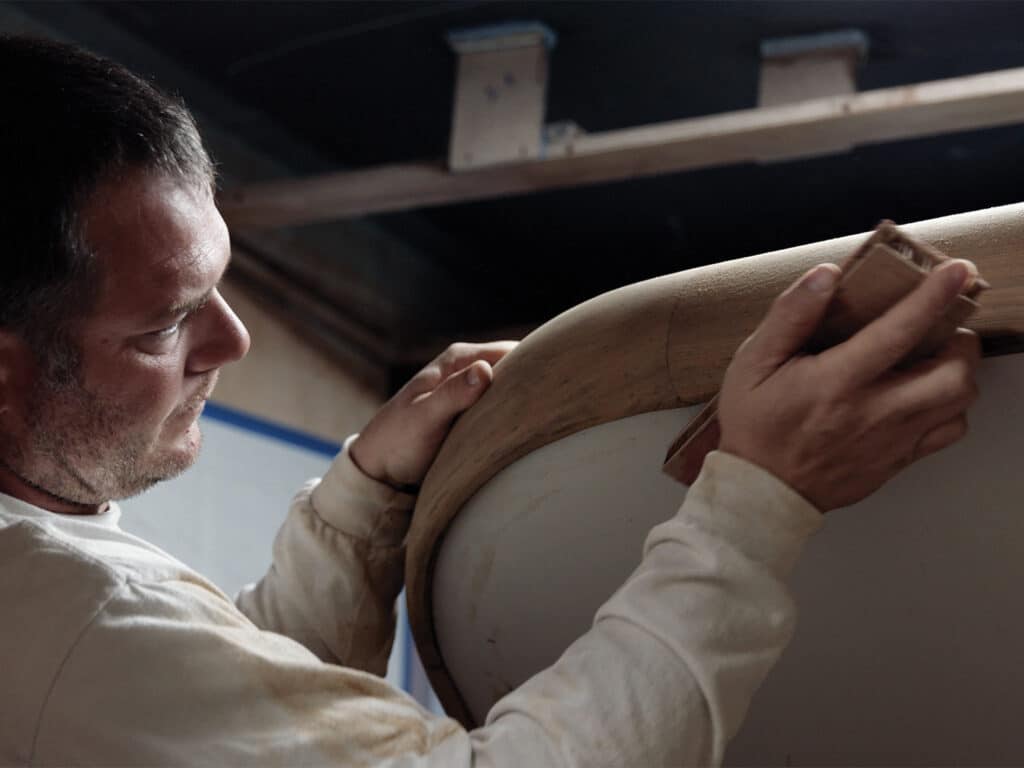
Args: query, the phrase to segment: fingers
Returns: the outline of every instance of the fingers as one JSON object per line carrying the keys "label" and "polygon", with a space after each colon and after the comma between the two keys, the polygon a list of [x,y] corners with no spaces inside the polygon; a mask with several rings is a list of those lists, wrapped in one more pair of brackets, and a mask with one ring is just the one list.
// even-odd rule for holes
{"label": "fingers", "polygon": [[451,345],[413,378],[406,386],[406,394],[413,399],[432,390],[453,374],[466,368],[476,361],[483,361],[492,366],[496,364],[507,354],[519,344],[515,341],[497,341],[484,343],[456,343]]}
{"label": "fingers", "polygon": [[[493,375],[490,363],[484,360],[476,360],[461,370],[415,395],[411,394],[411,382],[377,412],[349,448],[352,460],[368,476],[398,488],[420,485],[456,417],[475,403],[488,388]],[[429,377],[439,375],[439,366],[425,368],[417,377],[421,382]]]}
{"label": "fingers", "polygon": [[923,435],[918,443],[912,460],[917,460],[946,448],[962,439],[968,433],[968,422],[966,416],[962,414],[957,417],[944,422]]}
{"label": "fingers", "polygon": [[982,358],[982,349],[980,339],[976,333],[966,328],[958,328],[950,339],[935,353],[934,358],[941,360],[955,358],[961,358],[966,360],[974,370],[980,365]]}
{"label": "fingers", "polygon": [[474,404],[486,390],[493,377],[491,364],[484,360],[476,360],[468,366],[447,378],[437,387],[429,393],[422,396],[417,400],[417,405],[423,409],[430,426],[427,431],[445,428],[458,415]]}
{"label": "fingers", "polygon": [[469,343],[460,343],[452,344],[437,360],[443,379],[479,360],[485,361],[491,366],[495,365],[519,343],[515,341],[497,341],[477,344]]}
{"label": "fingers", "polygon": [[820,357],[823,365],[835,367],[837,374],[852,379],[854,383],[873,380],[905,359],[924,338],[976,273],[971,264],[962,260],[953,260],[944,263],[928,275],[921,284],[879,318],[875,320],[850,339],[824,352]]}
{"label": "fingers", "polygon": [[974,377],[981,358],[980,344],[975,334],[965,329],[959,329],[936,357],[900,374],[895,391],[898,399],[889,401],[889,405],[910,414],[905,423],[905,429],[917,437],[911,454],[905,458],[907,464],[950,446],[965,436],[968,426],[966,411],[978,397],[978,390]]}
{"label": "fingers", "polygon": [[818,326],[833,295],[841,271],[834,264],[821,264],[811,269],[774,301],[763,321],[754,333],[738,350],[733,364],[756,379],[750,383],[754,386],[759,384],[790,358],[804,347]]}
{"label": "fingers", "polygon": [[885,397],[886,404],[894,412],[917,413],[934,409],[954,407],[966,410],[976,399],[979,394],[975,378],[981,358],[980,344],[977,335],[966,329],[960,329],[935,356],[893,376],[884,386],[888,391]]}

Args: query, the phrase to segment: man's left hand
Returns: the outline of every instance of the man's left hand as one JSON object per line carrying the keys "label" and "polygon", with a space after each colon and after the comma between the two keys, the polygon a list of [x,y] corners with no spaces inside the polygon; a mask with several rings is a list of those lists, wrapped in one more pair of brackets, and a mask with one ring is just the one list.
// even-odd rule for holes
{"label": "man's left hand", "polygon": [[349,448],[351,458],[364,473],[373,478],[398,488],[419,485],[435,458],[456,417],[476,402],[492,381],[492,366],[516,346],[517,342],[501,341],[480,344],[458,343],[454,344],[416,375],[390,400],[375,415]]}

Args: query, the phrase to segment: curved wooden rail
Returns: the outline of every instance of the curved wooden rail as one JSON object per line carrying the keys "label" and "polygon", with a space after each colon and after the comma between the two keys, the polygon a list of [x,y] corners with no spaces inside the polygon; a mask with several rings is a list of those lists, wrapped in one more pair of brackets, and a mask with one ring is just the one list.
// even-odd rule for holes
{"label": "curved wooden rail", "polygon": [[[493,383],[480,401],[458,421],[428,474],[419,497],[408,540],[406,584],[410,623],[424,667],[446,711],[469,727],[474,724],[441,656],[434,631],[431,587],[435,557],[446,529],[467,500],[500,470],[535,449],[588,427],[641,413],[705,402],[715,392],[736,347],[756,326],[772,299],[804,270],[824,261],[839,262],[868,236],[859,234],[668,275],[606,293],[563,313],[532,333],[497,367]],[[969,325],[982,336],[987,354],[1024,350],[1024,203],[940,218],[901,227],[916,238],[935,245],[952,257],[972,259],[993,287],[982,298],[982,309]]]}

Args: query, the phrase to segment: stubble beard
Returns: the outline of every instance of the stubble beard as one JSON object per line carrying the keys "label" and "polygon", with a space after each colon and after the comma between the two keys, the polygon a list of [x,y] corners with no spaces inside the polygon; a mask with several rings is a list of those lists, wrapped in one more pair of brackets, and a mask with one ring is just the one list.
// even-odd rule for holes
{"label": "stubble beard", "polygon": [[47,381],[38,386],[29,404],[28,425],[30,450],[17,452],[10,467],[30,484],[56,497],[79,504],[92,505],[130,497],[141,493],[157,483],[178,476],[194,462],[199,446],[187,452],[161,451],[151,443],[158,437],[140,432],[133,414],[126,412],[122,404],[89,391],[77,380],[59,382]]}

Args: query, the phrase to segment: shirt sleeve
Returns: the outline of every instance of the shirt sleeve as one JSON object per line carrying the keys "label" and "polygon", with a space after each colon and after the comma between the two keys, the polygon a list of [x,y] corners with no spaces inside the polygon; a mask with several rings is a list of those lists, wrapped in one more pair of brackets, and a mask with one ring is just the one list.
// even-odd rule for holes
{"label": "shirt sleeve", "polygon": [[571,646],[557,662],[496,703],[483,727],[469,733],[449,719],[432,715],[377,676],[320,661],[305,647],[279,634],[258,629],[220,596],[198,582],[178,581],[153,585],[128,583],[113,596],[73,648],[54,683],[38,728],[33,764],[120,765],[379,765],[437,767],[682,765],[719,763],[727,741],[739,727],[750,699],[791,636],[795,610],[782,581],[821,517],[811,505],[763,470],[726,454],[712,453],[677,516],[650,531],[642,562],[624,586],[599,610],[592,628]]}
{"label": "shirt sleeve", "polygon": [[289,636],[313,652],[320,660],[384,675],[394,635],[396,599],[403,585],[405,540],[415,499],[363,474],[350,457],[349,446],[354,438],[349,439],[322,479],[306,484],[294,498],[287,517],[274,542],[272,565],[261,581],[242,589],[236,600],[237,607],[258,627]]}
{"label": "shirt sleeve", "polygon": [[750,700],[790,640],[795,623],[795,608],[784,581],[808,538],[822,523],[817,509],[768,472],[730,454],[712,452],[677,515],[652,530],[645,541],[643,561],[619,591],[599,609],[592,629],[572,645],[554,665],[538,674],[497,703],[488,714],[487,727],[474,736],[500,755],[514,738],[545,747],[550,753],[537,753],[533,765],[545,759],[556,765],[718,765],[728,742],[741,725]]}

